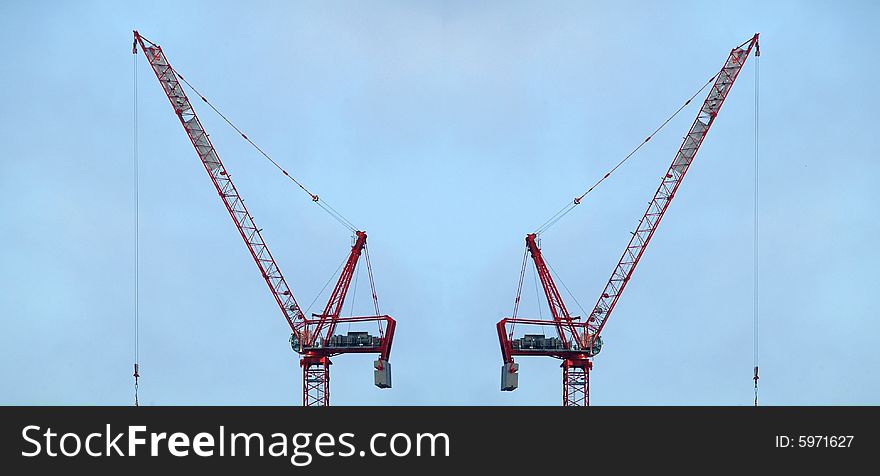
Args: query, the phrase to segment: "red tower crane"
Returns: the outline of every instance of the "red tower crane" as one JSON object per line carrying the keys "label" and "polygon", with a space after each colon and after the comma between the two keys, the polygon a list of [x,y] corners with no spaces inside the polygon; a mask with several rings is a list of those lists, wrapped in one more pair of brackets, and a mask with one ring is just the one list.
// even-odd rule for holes
{"label": "red tower crane", "polygon": [[[593,358],[602,348],[601,332],[672,200],[752,49],[759,55],[758,33],[732,50],[719,73],[714,78],[714,82],[690,129],[653,197],[593,309],[585,319],[570,314],[542,255],[537,232],[526,236],[527,253],[531,256],[549,306],[552,320],[526,319],[517,316],[526,262],[524,258],[513,315],[500,321],[496,325],[504,364],[502,368],[501,391],[512,391],[518,387],[518,365],[514,360],[514,356],[549,356],[562,360],[563,378],[563,406],[588,406],[590,400],[589,381]],[[516,324],[534,327],[554,327],[557,337],[547,337],[543,334],[525,334],[521,337],[513,337]],[[582,196],[573,200],[572,207],[580,203]]]}
{"label": "red tower crane", "polygon": [[[330,400],[330,357],[347,353],[376,353],[379,357],[374,363],[374,384],[380,388],[391,388],[391,372],[389,358],[396,322],[389,315],[380,315],[366,243],[367,234],[356,229],[352,248],[327,304],[321,313],[306,317],[297,302],[236,187],[216,152],[178,78],[182,78],[170,65],[161,47],[153,43],[134,31],[133,55],[140,47],[161,85],[213,184],[291,330],[290,345],[301,356],[300,365],[303,370],[303,406],[327,406]],[[344,317],[340,316],[347,293],[358,262],[363,253],[369,273],[375,316]],[[334,333],[339,323],[375,323],[378,329],[376,335],[361,331],[339,335]],[[316,203],[319,196],[309,193]]]}

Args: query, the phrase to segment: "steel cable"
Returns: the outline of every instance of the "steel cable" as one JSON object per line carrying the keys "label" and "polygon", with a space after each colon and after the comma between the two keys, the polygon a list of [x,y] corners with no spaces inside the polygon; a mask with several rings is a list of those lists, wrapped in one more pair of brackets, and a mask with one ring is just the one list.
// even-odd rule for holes
{"label": "steel cable", "polygon": [[582,199],[608,178],[620,167],[632,157],[673,119],[683,110],[707,87],[713,82],[719,73],[716,73],[695,93],[689,98],[673,113],[667,118],[636,147],[583,193],[575,198],[546,221],[534,232],[539,235],[546,231],[560,220],[581,203]]}
{"label": "steel cable", "polygon": [[177,71],[171,68],[175,75],[206,104],[267,160],[286,177],[299,187],[303,191],[308,194],[312,201],[330,215],[338,222],[353,232],[359,230],[350,221],[328,203],[312,192],[308,189],[298,180],[289,173],[276,161],[251,139],[224,114]]}

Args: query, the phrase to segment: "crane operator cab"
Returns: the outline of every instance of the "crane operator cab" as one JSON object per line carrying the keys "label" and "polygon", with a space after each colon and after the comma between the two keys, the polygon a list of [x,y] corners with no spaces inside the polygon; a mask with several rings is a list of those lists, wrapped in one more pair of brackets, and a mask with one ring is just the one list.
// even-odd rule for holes
{"label": "crane operator cab", "polygon": [[589,349],[590,355],[593,356],[597,355],[601,350],[603,345],[603,341],[601,336],[597,336],[594,338],[592,338],[592,335],[587,337],[588,344],[584,347]]}

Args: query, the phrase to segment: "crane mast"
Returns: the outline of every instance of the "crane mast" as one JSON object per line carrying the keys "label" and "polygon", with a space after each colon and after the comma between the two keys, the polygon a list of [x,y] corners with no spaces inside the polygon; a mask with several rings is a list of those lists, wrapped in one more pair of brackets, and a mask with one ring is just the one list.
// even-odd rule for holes
{"label": "crane mast", "polygon": [[[303,405],[329,405],[329,375],[330,357],[345,353],[378,353],[380,358],[374,363],[376,387],[391,388],[389,356],[396,322],[388,315],[379,315],[371,269],[370,276],[376,315],[359,317],[339,317],[358,260],[366,246],[366,232],[355,231],[355,242],[324,312],[312,320],[306,317],[297,303],[277,263],[271,253],[244,202],[200,121],[178,78],[179,74],[170,65],[161,47],[153,43],[134,31],[134,43],[132,53],[136,54],[139,45],[155,74],[231,218],[291,330],[291,348],[302,355],[300,363],[303,369]],[[349,332],[347,336],[332,335],[340,322],[353,323],[373,322],[378,324],[378,337],[365,332]]]}
{"label": "crane mast", "polygon": [[[728,94],[752,50],[760,54],[758,39],[760,35],[756,35],[732,50],[715,80],[695,119],[632,236],[590,314],[584,322],[576,322],[568,313],[541,253],[536,234],[526,236],[527,249],[533,260],[551,311],[552,321],[518,318],[515,314],[498,322],[496,326],[501,346],[503,360],[501,389],[508,392],[518,387],[518,365],[514,361],[514,356],[537,355],[551,356],[562,360],[563,376],[563,406],[589,406],[589,374],[592,367],[592,358],[601,350],[602,342],[600,334],[669,206]],[[527,334],[520,338],[514,338],[513,330],[517,323],[535,326],[553,326],[559,338],[548,338],[539,334]]]}

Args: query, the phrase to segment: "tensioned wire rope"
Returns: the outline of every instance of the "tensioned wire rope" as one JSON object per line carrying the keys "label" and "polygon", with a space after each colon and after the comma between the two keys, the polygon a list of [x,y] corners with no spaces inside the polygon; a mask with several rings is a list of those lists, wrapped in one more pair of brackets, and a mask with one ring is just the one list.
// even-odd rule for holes
{"label": "tensioned wire rope", "polygon": [[249,137],[218,108],[177,71],[171,68],[175,75],[193,92],[231,127],[263,157],[267,160],[279,171],[296,185],[300,189],[310,196],[312,201],[320,207],[339,223],[353,232],[359,230],[354,224],[328,203],[303,185],[303,184],[286,170],[274,159],[259,146]]}
{"label": "tensioned wire rope", "polygon": [[582,194],[576,197],[544,222],[535,232],[538,235],[542,234],[555,224],[575,208],[588,195],[620,168],[625,163],[630,159],[646,144],[658,133],[663,129],[703,91],[715,80],[719,73],[716,73],[692,95],[674,112],[669,116],[637,146],[629,153],[624,157]]}

